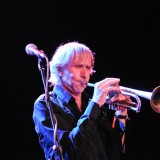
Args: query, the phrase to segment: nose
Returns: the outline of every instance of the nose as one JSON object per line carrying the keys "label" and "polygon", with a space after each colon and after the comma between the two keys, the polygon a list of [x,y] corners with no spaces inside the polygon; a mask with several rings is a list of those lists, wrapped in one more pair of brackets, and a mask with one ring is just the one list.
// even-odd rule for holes
{"label": "nose", "polygon": [[81,76],[85,78],[87,77],[89,73],[87,68],[85,67],[84,66],[81,70]]}

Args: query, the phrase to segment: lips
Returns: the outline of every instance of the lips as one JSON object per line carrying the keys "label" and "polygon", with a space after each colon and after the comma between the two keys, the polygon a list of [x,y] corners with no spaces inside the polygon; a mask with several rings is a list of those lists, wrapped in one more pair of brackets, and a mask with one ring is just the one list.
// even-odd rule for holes
{"label": "lips", "polygon": [[78,82],[82,85],[87,85],[87,82],[83,80],[81,80]]}

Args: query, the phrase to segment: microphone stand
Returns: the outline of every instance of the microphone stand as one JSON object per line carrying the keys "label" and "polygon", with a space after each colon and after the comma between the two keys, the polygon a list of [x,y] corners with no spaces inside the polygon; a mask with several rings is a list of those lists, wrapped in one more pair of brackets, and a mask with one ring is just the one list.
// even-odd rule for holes
{"label": "microphone stand", "polygon": [[52,104],[51,103],[48,90],[48,85],[49,69],[49,64],[48,59],[45,55],[45,57],[47,64],[47,72],[45,72],[46,65],[44,65],[44,61],[43,63],[44,58],[40,58],[39,56],[38,61],[38,68],[41,73],[41,75],[42,79],[45,92],[45,98],[46,104],[49,110],[51,121],[53,129],[54,134],[53,139],[54,142],[53,149],[54,150],[57,152],[59,152],[60,156],[60,160],[63,160],[62,147],[60,146],[59,139],[57,133],[57,126],[58,126],[56,117],[53,112],[53,107],[51,107]]}

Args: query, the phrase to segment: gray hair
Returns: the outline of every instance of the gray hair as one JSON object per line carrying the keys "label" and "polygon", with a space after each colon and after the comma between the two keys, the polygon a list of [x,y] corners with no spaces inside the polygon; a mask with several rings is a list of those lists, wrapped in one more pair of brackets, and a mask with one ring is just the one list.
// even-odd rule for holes
{"label": "gray hair", "polygon": [[91,74],[96,71],[93,70],[95,60],[94,57],[95,53],[93,53],[91,49],[84,44],[74,41],[73,42],[69,42],[64,44],[61,44],[56,50],[50,62],[50,75],[49,82],[53,85],[57,84],[59,80],[58,67],[62,67],[67,65],[72,59],[74,55],[79,56],[77,55],[89,54],[91,55],[92,61],[92,67]]}

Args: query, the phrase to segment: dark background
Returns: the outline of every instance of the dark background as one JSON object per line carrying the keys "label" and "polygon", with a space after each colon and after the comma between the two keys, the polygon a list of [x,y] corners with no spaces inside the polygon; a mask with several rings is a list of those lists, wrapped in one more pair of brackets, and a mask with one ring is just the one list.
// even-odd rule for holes
{"label": "dark background", "polygon": [[[75,40],[84,43],[92,49],[96,54],[95,70],[97,71],[91,78],[91,82],[95,82],[107,77],[117,77],[122,79],[120,85],[140,90],[152,92],[155,87],[159,86],[159,55],[160,51],[159,47],[160,41],[160,11],[158,1],[152,1],[148,2],[144,1],[105,1],[48,1],[12,1],[1,2],[0,10],[1,52],[1,117],[1,156],[7,159],[36,160],[44,160],[44,156],[38,142],[38,138],[35,133],[32,118],[33,104],[35,100],[40,94],[44,92],[41,75],[38,69],[38,62],[36,57],[32,57],[26,54],[25,50],[26,44],[33,43],[41,50],[45,51],[49,59],[58,45],[65,42]],[[126,159],[130,160],[134,159],[138,160],[143,159],[156,160],[159,156],[160,132],[159,128],[160,122],[160,114],[153,111],[150,105],[150,101],[144,98],[141,98],[142,103],[141,112],[137,113],[130,111],[131,124],[130,133],[130,137],[127,148]],[[92,94],[93,89],[87,89]]]}

